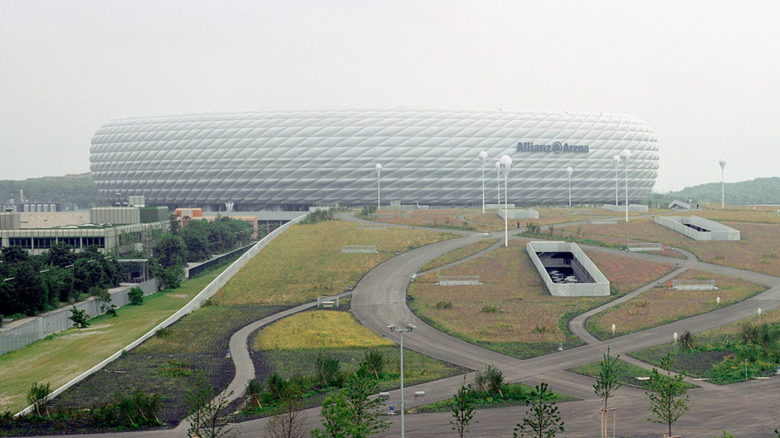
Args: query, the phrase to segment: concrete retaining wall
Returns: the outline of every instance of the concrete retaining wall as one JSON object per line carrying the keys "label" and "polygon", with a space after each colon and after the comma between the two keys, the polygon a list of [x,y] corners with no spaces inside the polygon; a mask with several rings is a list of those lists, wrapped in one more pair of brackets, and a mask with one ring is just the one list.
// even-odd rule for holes
{"label": "concrete retaining wall", "polygon": [[509,209],[505,210],[501,208],[498,213],[501,218],[508,214],[508,220],[527,219],[539,219],[539,214],[537,210],[531,209]]}
{"label": "concrete retaining wall", "polygon": [[[526,248],[530,258],[537,269],[549,292],[554,296],[606,296],[610,295],[610,286],[609,281],[583,251],[579,247],[576,243],[552,241],[532,241],[527,244]],[[570,252],[579,263],[581,267],[586,270],[589,276],[593,279],[594,283],[554,283],[547,272],[544,265],[537,255],[537,252]]]}
{"label": "concrete retaining wall", "polygon": [[[656,216],[653,221],[662,226],[669,228],[695,240],[706,241],[721,241],[740,240],[740,231],[713,221],[696,216],[685,217],[675,216]],[[705,232],[696,230],[685,225],[689,224],[709,230]]]}
{"label": "concrete retaining wall", "polygon": [[[305,213],[300,216],[282,225],[259,241],[211,282],[188,303],[175,313],[142,336],[78,376],[52,392],[49,399],[54,398],[71,387],[103,368],[121,356],[122,352],[131,350],[144,342],[155,334],[161,329],[169,326],[199,307],[222,287],[253,257],[275,238],[295,224],[301,221],[306,215]],[[23,415],[32,411],[32,406],[29,406],[15,415]]]}
{"label": "concrete retaining wall", "polygon": [[[601,208],[616,212],[625,212],[625,204],[621,205],[607,204],[602,204]],[[647,205],[641,204],[629,204],[629,209],[628,207],[629,212],[648,212],[649,210]]]}
{"label": "concrete retaining wall", "polygon": [[[0,354],[4,354],[24,347],[49,335],[70,328],[73,324],[70,319],[72,306],[67,306],[59,309],[14,322],[0,328]],[[146,296],[158,291],[158,282],[156,278],[140,283],[124,283],[119,287],[110,289],[111,304],[121,307],[129,303],[128,292],[135,287],[141,288]],[[91,318],[102,314],[99,304],[95,297],[73,304],[77,309],[85,310]]]}

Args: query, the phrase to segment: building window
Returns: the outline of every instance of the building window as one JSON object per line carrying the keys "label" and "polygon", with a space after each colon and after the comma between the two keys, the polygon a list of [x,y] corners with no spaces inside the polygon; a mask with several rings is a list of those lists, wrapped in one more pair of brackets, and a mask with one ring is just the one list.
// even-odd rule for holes
{"label": "building window", "polygon": [[66,237],[62,238],[63,237],[59,238],[59,242],[67,244],[76,249],[80,248],[81,246],[80,238],[78,237]]}
{"label": "building window", "polygon": [[32,238],[9,238],[9,246],[14,247],[20,247],[26,249],[31,249],[32,247]]}
{"label": "building window", "polygon": [[83,237],[82,239],[82,243],[84,247],[92,246],[96,246],[100,248],[104,247],[105,238],[103,237]]}
{"label": "building window", "polygon": [[37,238],[33,238],[33,241],[35,249],[47,249],[51,247],[51,245],[55,243],[55,238],[49,237],[35,237]]}

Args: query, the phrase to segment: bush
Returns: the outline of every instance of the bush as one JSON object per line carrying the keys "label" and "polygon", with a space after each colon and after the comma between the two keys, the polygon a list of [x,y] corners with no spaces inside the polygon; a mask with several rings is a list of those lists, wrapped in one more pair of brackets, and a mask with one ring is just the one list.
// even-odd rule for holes
{"label": "bush", "polygon": [[501,310],[499,307],[495,306],[483,306],[481,310],[482,312],[487,313],[497,313],[501,311]]}
{"label": "bush", "polygon": [[331,385],[340,386],[343,381],[343,377],[340,372],[340,361],[336,358],[330,358],[320,354],[315,361],[317,375],[317,379],[322,382],[322,384],[326,386]]}
{"label": "bush", "polygon": [[453,306],[451,302],[439,301],[441,302],[436,303],[435,308],[436,309],[438,310],[443,309],[452,309]]}
{"label": "bush", "polygon": [[504,379],[502,371],[490,364],[484,371],[477,371],[475,375],[474,382],[475,386],[492,394],[498,394],[503,398],[503,394],[501,389],[504,383]]}
{"label": "bush", "polygon": [[317,210],[309,213],[300,223],[303,224],[314,224],[327,221],[334,219],[333,211],[330,209],[326,209],[322,210]]}
{"label": "bush", "polygon": [[175,289],[180,287],[181,280],[184,274],[183,272],[183,268],[179,266],[171,266],[164,269],[162,273],[161,280],[164,289]]}
{"label": "bush", "polygon": [[28,391],[27,396],[27,400],[33,408],[35,412],[38,416],[49,416],[49,412],[48,407],[50,403],[48,397],[51,392],[49,383],[41,384],[34,382]]}
{"label": "bush", "polygon": [[90,324],[88,322],[89,316],[86,311],[76,308],[74,305],[71,310],[71,316],[68,318],[73,321],[73,327],[86,327]]}
{"label": "bush", "polygon": [[140,305],[143,303],[144,295],[143,290],[137,287],[133,287],[128,293],[128,297],[131,305]]}

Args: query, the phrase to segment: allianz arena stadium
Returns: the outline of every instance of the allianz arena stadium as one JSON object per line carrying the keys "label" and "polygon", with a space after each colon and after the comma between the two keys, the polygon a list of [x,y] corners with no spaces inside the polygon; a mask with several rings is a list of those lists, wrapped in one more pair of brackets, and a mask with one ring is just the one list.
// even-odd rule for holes
{"label": "allianz arena stadium", "polygon": [[[242,210],[262,208],[298,209],[304,206],[338,204],[344,206],[377,203],[377,182],[381,185],[382,206],[391,203],[441,205],[476,205],[482,202],[483,162],[487,203],[495,203],[498,179],[495,162],[506,153],[513,159],[507,182],[510,204],[568,203],[568,167],[572,168],[571,182],[573,203],[614,202],[618,176],[622,202],[625,175],[623,165],[612,158],[627,149],[631,157],[627,164],[629,199],[645,200],[657,178],[659,156],[656,136],[644,122],[632,116],[601,113],[443,110],[307,110],[194,114],[125,118],[104,123],[93,137],[90,155],[92,176],[100,192],[107,200],[142,194],[149,205],[218,207],[229,201]],[[481,151],[488,153],[484,162],[478,158]],[[379,182],[375,166],[381,164]]]}

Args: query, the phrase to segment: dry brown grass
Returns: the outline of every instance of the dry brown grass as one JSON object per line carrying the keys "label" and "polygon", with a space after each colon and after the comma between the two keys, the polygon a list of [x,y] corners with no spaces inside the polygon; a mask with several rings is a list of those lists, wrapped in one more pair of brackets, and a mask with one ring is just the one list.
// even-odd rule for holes
{"label": "dry brown grass", "polygon": [[721,307],[743,300],[764,290],[762,286],[739,279],[695,270],[690,270],[677,277],[681,279],[704,280],[714,278],[720,290],[709,291],[681,290],[672,290],[667,287],[654,288],[633,299],[591,317],[587,323],[589,329],[596,335],[603,338],[611,336],[611,324],[616,324],[616,335],[621,335],[660,325],[683,318],[714,310],[717,306],[716,297],[721,297]]}
{"label": "dry brown grass", "polygon": [[[526,240],[518,239],[510,242],[509,248],[500,248],[479,257],[442,271],[441,275],[480,275],[481,286],[436,286],[437,274],[433,272],[421,276],[410,286],[409,293],[414,299],[413,305],[416,312],[446,331],[470,340],[496,343],[505,342],[539,343],[564,342],[567,336],[558,321],[568,313],[577,313],[608,301],[611,297],[583,297],[571,298],[550,296],[525,250]],[[650,263],[628,257],[599,254],[593,258],[608,278],[615,277],[614,286],[622,292],[652,280],[670,270],[672,266]],[[437,307],[437,303],[452,303],[451,309],[441,305]]]}
{"label": "dry brown grass", "polygon": [[441,256],[429,262],[420,269],[421,272],[437,268],[462,259],[477,253],[489,247],[498,241],[495,239],[484,239],[479,241],[459,248]]}
{"label": "dry brown grass", "polygon": [[445,209],[411,210],[381,209],[377,214],[377,221],[412,226],[423,226],[446,227],[469,229],[476,231],[492,231],[503,229],[504,221],[493,211],[489,211],[483,214],[479,209]]}
{"label": "dry brown grass", "polygon": [[[274,305],[299,303],[312,300],[321,295],[333,295],[343,292],[348,286],[353,285],[366,273],[382,262],[393,256],[395,251],[403,251],[441,240],[454,237],[450,234],[423,230],[398,228],[378,229],[360,229],[353,223],[341,221],[330,221],[311,225],[296,225],[273,241],[239,271],[213,299],[221,305],[245,304],[249,303]],[[357,254],[341,253],[341,246],[358,244],[376,244],[379,254]]]}
{"label": "dry brown grass", "polygon": [[710,209],[704,210],[681,211],[675,210],[666,210],[663,215],[689,216],[694,215],[705,218],[718,221],[748,222],[761,223],[769,223],[780,224],[780,215],[777,214],[777,207],[737,207],[729,207],[722,209],[718,206],[713,205]]}
{"label": "dry brown grass", "polygon": [[627,224],[623,222],[613,225],[582,225],[582,229],[584,237],[600,240],[605,238],[615,238],[624,239],[627,234],[633,239],[649,242],[659,242],[689,250],[703,261],[726,265],[774,275],[780,272],[780,225],[776,224],[721,222],[724,224],[740,230],[742,241],[696,241],[669,229],[656,224],[650,219],[638,218],[632,220]]}

